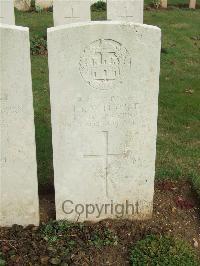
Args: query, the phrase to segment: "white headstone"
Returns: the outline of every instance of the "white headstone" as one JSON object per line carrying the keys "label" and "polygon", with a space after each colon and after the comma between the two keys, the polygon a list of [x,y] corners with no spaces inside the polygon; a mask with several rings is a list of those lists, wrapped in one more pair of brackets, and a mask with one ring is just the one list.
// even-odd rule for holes
{"label": "white headstone", "polygon": [[28,28],[5,25],[1,24],[0,29],[1,42],[0,43],[0,73],[1,77],[0,88],[0,125],[1,129],[0,144],[1,155],[0,162],[0,226],[10,226],[14,224],[26,225],[31,224],[39,225],[38,197],[37,173],[34,122],[33,103],[31,79],[29,32]]}
{"label": "white headstone", "polygon": [[196,8],[196,0],[190,0],[189,3],[189,8],[194,9]]}
{"label": "white headstone", "polygon": [[126,21],[130,22],[143,23],[143,14],[144,4],[144,0],[107,0],[107,19],[113,21]]}
{"label": "white headstone", "polygon": [[161,0],[160,2],[160,6],[163,8],[167,8],[168,2],[167,4],[167,0]]}
{"label": "white headstone", "polygon": [[90,9],[91,1],[89,0],[54,0],[53,5],[53,10],[54,26],[64,25],[65,24],[77,22],[90,21]]}
{"label": "white headstone", "polygon": [[[49,68],[52,116],[53,144],[55,180],[56,206],[57,219],[64,219],[84,221],[91,220],[95,221],[106,218],[115,218],[120,207],[116,204],[125,204],[129,209],[123,218],[142,219],[151,217],[153,201],[157,124],[161,37],[160,28],[140,24],[113,22],[92,22],[90,23],[79,23],[48,29]],[[102,211],[100,216],[96,207],[94,213],[87,215],[86,210],[81,214],[83,208],[89,208],[91,213],[95,205]]]}
{"label": "white headstone", "polygon": [[13,0],[0,0],[0,23],[7,24],[9,24],[14,25],[15,23],[14,5]]}

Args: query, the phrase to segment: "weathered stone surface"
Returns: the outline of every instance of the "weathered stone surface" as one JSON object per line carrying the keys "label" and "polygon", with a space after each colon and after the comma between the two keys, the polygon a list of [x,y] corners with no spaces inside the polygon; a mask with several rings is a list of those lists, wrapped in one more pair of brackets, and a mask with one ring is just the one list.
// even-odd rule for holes
{"label": "weathered stone surface", "polygon": [[167,4],[167,0],[161,0],[160,3],[161,7],[163,8],[167,8],[168,2]]}
{"label": "weathered stone surface", "polygon": [[15,23],[14,5],[12,0],[0,0],[0,23],[7,24],[9,24],[14,25]]}
{"label": "weathered stone surface", "polygon": [[89,0],[83,0],[85,1],[79,0],[58,0],[53,2],[53,10],[54,26],[64,25],[65,24],[77,22],[90,21],[90,17],[91,17],[90,13],[90,9],[91,1]]}
{"label": "weathered stone surface", "polygon": [[107,18],[108,20],[117,21],[123,21],[132,22],[143,23],[143,15],[144,1],[142,0],[107,0]]}
{"label": "weathered stone surface", "polygon": [[194,9],[196,8],[196,0],[190,0],[189,3],[189,8]]}
{"label": "weathered stone surface", "polygon": [[0,226],[10,226],[13,224],[27,225],[32,224],[38,225],[39,221],[37,176],[36,157],[35,144],[34,125],[33,102],[32,95],[31,74],[30,55],[29,32],[28,28],[4,25],[2,24],[0,28],[1,43],[0,52],[0,125],[1,130],[0,143],[1,156],[0,161]]}
{"label": "weathered stone surface", "polygon": [[[129,207],[123,218],[142,219],[151,217],[154,191],[154,180],[156,145],[158,101],[161,37],[160,28],[140,24],[113,22],[92,22],[90,23],[79,23],[48,29],[48,43],[52,122],[56,203],[57,219],[82,220],[90,220],[95,221],[106,218],[116,218],[120,208],[120,204],[124,204]],[[89,209],[90,215],[86,214],[86,209],[82,212],[83,207]],[[102,210],[99,216],[97,207]]]}

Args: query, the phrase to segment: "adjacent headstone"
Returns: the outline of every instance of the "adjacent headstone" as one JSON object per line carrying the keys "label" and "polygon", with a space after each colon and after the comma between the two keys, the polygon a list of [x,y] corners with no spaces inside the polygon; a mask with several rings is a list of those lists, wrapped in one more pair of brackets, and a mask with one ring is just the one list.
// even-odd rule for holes
{"label": "adjacent headstone", "polygon": [[0,0],[0,23],[7,24],[9,24],[14,25],[15,23],[14,5],[13,0]]}
{"label": "adjacent headstone", "polygon": [[130,22],[143,23],[143,17],[144,1],[142,0],[107,0],[107,19],[113,21],[125,21]]}
{"label": "adjacent headstone", "polygon": [[167,0],[161,0],[160,5],[162,8],[167,8],[168,4]]}
{"label": "adjacent headstone", "polygon": [[29,11],[31,8],[31,4],[32,0],[14,0],[14,4],[17,9],[21,11]]}
{"label": "adjacent headstone", "polygon": [[36,161],[36,153],[34,127],[33,99],[32,95],[30,55],[29,32],[28,28],[12,26],[1,24],[0,29],[1,42],[0,43],[0,123],[1,132],[0,141],[0,150],[1,150],[0,165],[0,226],[10,226],[14,224],[26,225],[31,224],[38,225],[39,221],[38,198],[37,172]]}
{"label": "adjacent headstone", "polygon": [[139,24],[119,22],[97,22],[95,23],[81,23],[57,27],[48,29],[48,39],[52,124],[56,203],[57,219],[68,219],[74,221],[90,220],[95,221],[107,218],[114,218],[118,217],[134,219],[143,219],[151,217],[153,205],[157,123],[160,59],[161,39],[160,28]]}
{"label": "adjacent headstone", "polygon": [[196,8],[196,0],[190,0],[189,4],[189,8],[194,9]]}
{"label": "adjacent headstone", "polygon": [[53,10],[54,26],[65,25],[63,24],[73,23],[77,22],[90,21],[90,7],[91,1],[89,0],[63,0],[57,0],[53,2]]}
{"label": "adjacent headstone", "polygon": [[35,0],[35,6],[36,8],[47,9],[53,6],[53,0]]}

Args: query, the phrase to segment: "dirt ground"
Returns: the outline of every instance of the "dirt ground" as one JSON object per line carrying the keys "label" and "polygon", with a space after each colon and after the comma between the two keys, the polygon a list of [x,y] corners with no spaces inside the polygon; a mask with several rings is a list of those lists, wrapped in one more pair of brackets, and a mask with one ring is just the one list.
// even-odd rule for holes
{"label": "dirt ground", "polygon": [[[154,201],[154,214],[151,220],[143,222],[122,220],[105,220],[95,224],[86,223],[82,225],[75,224],[64,230],[60,234],[58,232],[55,240],[51,241],[44,236],[42,229],[47,221],[55,218],[54,201],[54,195],[50,194],[42,195],[40,200],[42,225],[39,227],[30,226],[26,228],[19,226],[14,226],[11,228],[0,228],[0,249],[4,256],[8,265],[69,265],[129,265],[129,258],[130,248],[139,240],[150,234],[168,234],[178,238],[184,239],[192,245],[200,258],[200,203],[191,186],[188,182],[175,183],[168,181],[156,183],[156,191]],[[109,232],[112,236],[105,235],[105,232]]]}

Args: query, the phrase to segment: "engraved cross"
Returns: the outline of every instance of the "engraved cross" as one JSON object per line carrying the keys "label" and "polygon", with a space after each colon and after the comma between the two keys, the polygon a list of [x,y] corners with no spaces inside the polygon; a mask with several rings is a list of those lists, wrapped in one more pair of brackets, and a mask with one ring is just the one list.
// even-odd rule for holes
{"label": "engraved cross", "polygon": [[70,16],[63,17],[68,19],[71,18],[77,19],[81,17],[78,17],[74,16],[74,8],[72,6],[71,11],[71,16]]}
{"label": "engraved cross", "polygon": [[129,14],[127,6],[125,6],[124,9],[125,14],[119,17],[124,18],[129,18],[133,17],[133,15],[129,15],[128,12]]}
{"label": "engraved cross", "polygon": [[102,154],[90,154],[84,155],[84,158],[103,158],[105,162],[105,168],[104,166],[105,172],[106,189],[106,196],[108,196],[108,161],[109,157],[114,157],[112,156],[116,157],[115,156],[117,157],[122,155],[123,154],[119,154],[109,153],[109,132],[107,131],[103,131],[104,136],[106,144],[105,147],[105,152]]}

